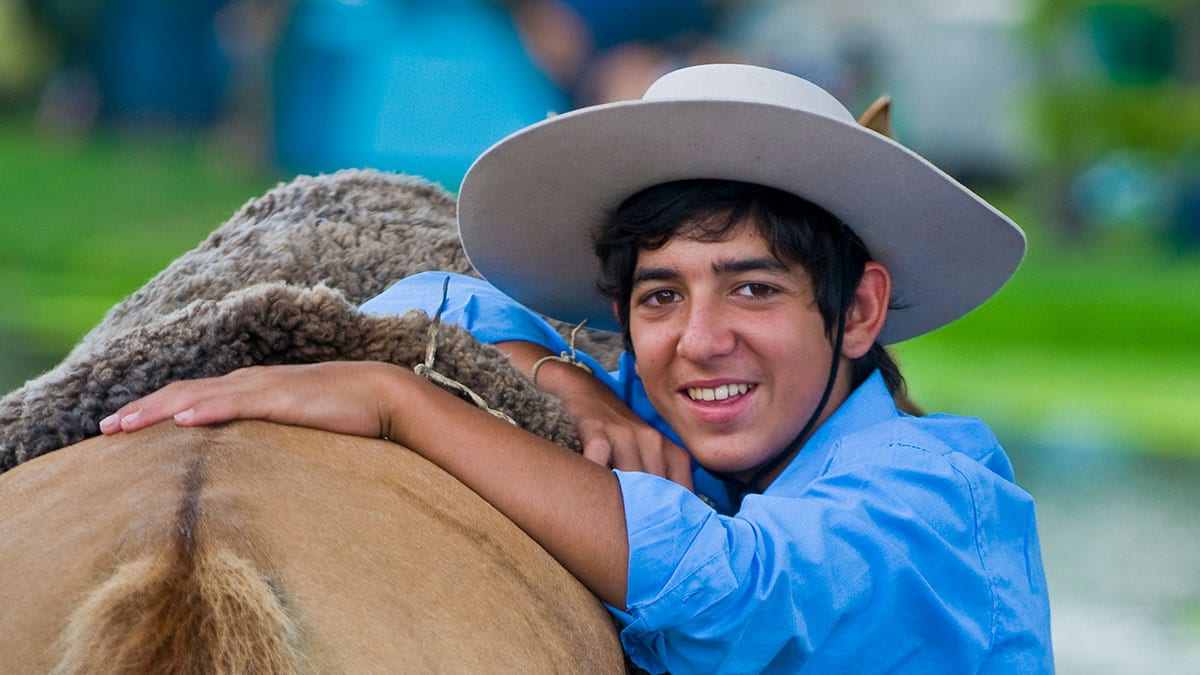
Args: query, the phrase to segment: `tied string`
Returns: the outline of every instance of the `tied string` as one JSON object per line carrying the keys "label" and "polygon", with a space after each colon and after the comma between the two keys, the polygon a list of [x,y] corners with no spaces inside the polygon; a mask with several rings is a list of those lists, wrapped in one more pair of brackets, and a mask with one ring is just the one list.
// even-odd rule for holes
{"label": "tied string", "polygon": [[450,278],[446,277],[443,284],[442,299],[433,320],[429,325],[425,359],[424,363],[418,364],[414,367],[414,372],[418,375],[465,399],[494,416],[504,420],[515,426],[519,426],[515,420],[504,412],[491,408],[488,402],[467,386],[453,379],[438,372],[434,367],[437,349],[437,341],[442,315],[448,302],[448,286]]}
{"label": "tied string", "polygon": [[570,335],[569,348],[569,352],[565,351],[557,355],[548,355],[537,360],[532,367],[530,376],[530,380],[536,384],[538,372],[542,365],[548,362],[553,361],[564,363],[575,366],[590,375],[594,374],[592,368],[577,359],[576,344],[577,335],[587,322],[585,317],[578,325],[573,328]]}

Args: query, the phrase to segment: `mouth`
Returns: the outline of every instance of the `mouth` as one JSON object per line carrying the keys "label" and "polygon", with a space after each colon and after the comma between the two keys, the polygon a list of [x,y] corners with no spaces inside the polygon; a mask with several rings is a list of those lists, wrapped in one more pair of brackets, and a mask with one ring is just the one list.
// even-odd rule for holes
{"label": "mouth", "polygon": [[713,387],[689,387],[684,390],[685,395],[693,401],[703,402],[722,401],[740,397],[745,395],[755,388],[755,384],[739,383],[724,384]]}

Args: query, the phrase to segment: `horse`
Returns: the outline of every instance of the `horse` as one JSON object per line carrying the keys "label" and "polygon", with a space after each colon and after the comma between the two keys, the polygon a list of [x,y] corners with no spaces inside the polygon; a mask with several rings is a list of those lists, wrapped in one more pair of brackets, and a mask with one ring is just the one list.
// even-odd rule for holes
{"label": "horse", "polygon": [[95,437],[33,459],[0,476],[0,623],[7,635],[0,643],[0,671],[26,673],[256,673],[487,672],[624,673],[625,662],[613,621],[599,601],[527,535],[456,479],[397,443],[259,421],[239,421],[211,427],[178,427],[169,421],[139,432]]}

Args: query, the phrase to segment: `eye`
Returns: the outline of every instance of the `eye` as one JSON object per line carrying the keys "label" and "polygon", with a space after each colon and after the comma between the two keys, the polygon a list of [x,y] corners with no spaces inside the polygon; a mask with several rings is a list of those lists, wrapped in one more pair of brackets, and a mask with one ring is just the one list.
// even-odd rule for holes
{"label": "eye", "polygon": [[740,296],[750,298],[763,298],[771,296],[777,292],[775,288],[766,284],[755,282],[743,284],[735,289],[735,293]]}
{"label": "eye", "polygon": [[678,301],[680,296],[677,292],[666,289],[660,289],[648,293],[642,296],[641,304],[651,307],[661,307]]}

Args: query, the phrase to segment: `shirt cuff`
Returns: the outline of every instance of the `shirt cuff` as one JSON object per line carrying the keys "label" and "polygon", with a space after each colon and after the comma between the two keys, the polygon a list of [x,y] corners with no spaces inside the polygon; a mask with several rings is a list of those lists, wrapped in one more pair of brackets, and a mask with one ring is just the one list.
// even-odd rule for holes
{"label": "shirt cuff", "polygon": [[721,517],[714,510],[685,488],[663,478],[643,473],[614,470],[621,486],[624,501],[630,554],[626,603],[627,610],[617,615],[628,627],[622,634],[623,641],[677,626],[694,617],[735,590],[737,583],[731,569],[728,527],[735,526],[732,520]]}

